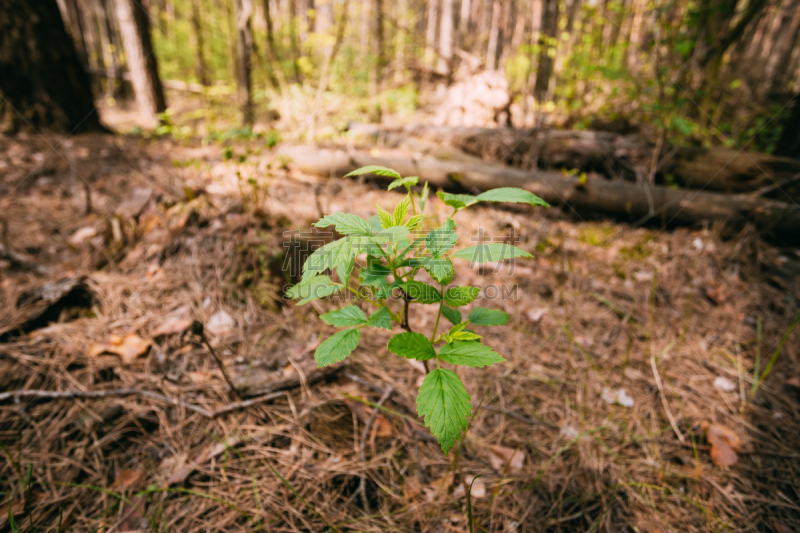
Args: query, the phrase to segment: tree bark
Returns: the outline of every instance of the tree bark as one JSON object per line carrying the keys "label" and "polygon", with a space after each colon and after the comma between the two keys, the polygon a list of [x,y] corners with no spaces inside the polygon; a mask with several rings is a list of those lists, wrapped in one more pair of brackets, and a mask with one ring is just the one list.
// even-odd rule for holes
{"label": "tree bark", "polygon": [[197,79],[204,86],[208,86],[210,83],[207,66],[205,58],[204,47],[203,29],[202,29],[200,12],[202,7],[201,0],[190,0],[191,4],[191,18],[193,42],[196,56],[196,62],[195,66]]}
{"label": "tree bark", "polygon": [[442,13],[440,31],[438,70],[450,80],[452,72],[453,48],[454,29],[453,27],[454,17],[453,0],[442,0]]}
{"label": "tree bark", "polygon": [[270,7],[270,0],[263,0],[263,8],[265,20],[266,32],[266,51],[267,57],[271,70],[271,74],[281,94],[284,95],[288,94],[288,88],[285,76],[281,66],[279,62],[277,50],[275,43],[273,23]]}
{"label": "tree bark", "polygon": [[553,57],[551,57],[550,49],[555,50],[555,41],[558,28],[558,17],[559,11],[558,0],[543,0],[542,28],[541,29],[539,43],[541,47],[537,64],[537,71],[536,80],[533,91],[534,97],[538,102],[543,102],[547,99],[550,80],[553,69]]}
{"label": "tree bark", "polygon": [[381,109],[379,100],[379,96],[381,85],[381,77],[384,64],[384,60],[383,45],[384,41],[383,28],[383,7],[382,0],[369,0],[372,4],[372,9],[371,46],[373,58],[370,64],[369,83],[370,107],[370,117],[373,122],[380,122],[381,118]]}
{"label": "tree bark", "polygon": [[[492,11],[486,59],[486,66],[487,70],[495,70],[497,66],[498,48],[500,28],[500,22],[502,11],[502,7],[501,0],[492,0]],[[553,1],[557,0],[549,0]]]}
{"label": "tree bark", "polygon": [[237,33],[237,94],[241,115],[241,123],[246,126],[253,126],[253,108],[251,87],[252,69],[252,33],[251,29],[252,7],[252,0],[234,0],[234,4]]}
{"label": "tree bark", "polygon": [[[287,154],[301,170],[322,176],[341,176],[357,168],[370,165],[378,165],[395,169],[402,175],[418,175],[421,182],[428,181],[431,186],[467,191],[472,194],[500,187],[517,187],[531,191],[554,206],[561,206],[579,214],[598,214],[615,216],[637,224],[656,223],[662,226],[692,225],[704,222],[725,222],[737,225],[752,223],[765,234],[795,244],[800,242],[800,210],[792,204],[761,198],[756,195],[711,193],[645,186],[623,181],[591,180],[582,184],[579,177],[565,177],[560,172],[524,171],[494,165],[437,160],[432,158],[388,157],[375,156],[364,152],[321,151],[300,147],[287,148]],[[378,180],[387,179],[377,175]]]}
{"label": "tree bark", "polygon": [[115,0],[116,11],[126,57],[127,64],[140,113],[147,127],[155,127],[159,122],[159,113],[165,112],[166,104],[163,90],[160,80],[156,58],[152,45],[148,12],[140,0]]}
{"label": "tree bark", "polygon": [[426,36],[425,43],[426,41],[425,56],[425,65],[428,66],[433,65],[436,55],[435,45],[436,37],[436,31],[438,15],[438,8],[439,0],[429,0],[427,3],[427,11],[426,15],[427,19]]}
{"label": "tree bark", "polygon": [[27,129],[37,130],[50,129],[69,133],[106,130],[101,124],[92,96],[91,81],[80,60],[73,41],[67,33],[56,0],[4,0],[0,15],[0,93],[11,106],[12,130]]}

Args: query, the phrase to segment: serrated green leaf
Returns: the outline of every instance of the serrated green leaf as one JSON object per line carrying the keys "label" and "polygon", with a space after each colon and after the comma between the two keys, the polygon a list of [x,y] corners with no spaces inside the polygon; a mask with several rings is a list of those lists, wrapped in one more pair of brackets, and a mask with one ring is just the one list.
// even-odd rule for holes
{"label": "serrated green leaf", "polygon": [[377,207],[377,211],[380,222],[381,229],[387,229],[393,225],[393,221],[392,214],[378,206]]}
{"label": "serrated green leaf", "polygon": [[468,317],[469,322],[475,325],[484,326],[492,326],[505,325],[509,320],[509,315],[503,311],[479,307],[475,307],[470,313]]}
{"label": "serrated green leaf", "polygon": [[462,249],[452,255],[459,258],[475,263],[497,262],[518,257],[532,257],[531,254],[515,246],[503,243],[494,243],[490,244],[483,244]]}
{"label": "serrated green leaf", "polygon": [[394,289],[400,288],[401,282],[396,280],[390,284],[387,284],[377,289],[374,294],[376,298],[382,300],[390,296]]}
{"label": "serrated green leaf", "polygon": [[[397,260],[401,260],[403,258],[411,251],[415,250],[418,245],[425,241],[425,237],[423,236],[417,238],[406,247],[400,250],[396,258]],[[403,266],[399,263],[397,263],[397,266]],[[420,261],[420,265],[422,264]]]}
{"label": "serrated green leaf", "polygon": [[373,165],[369,165],[371,166],[366,166],[353,171],[345,175],[345,177],[357,176],[367,174],[372,174],[399,179],[402,179],[402,177],[399,173],[392,169],[385,167]]}
{"label": "serrated green leaf", "polygon": [[391,190],[395,188],[400,186],[409,187],[417,184],[419,179],[418,177],[414,176],[413,177],[399,178],[390,183],[387,190]]}
{"label": "serrated green leaf", "polygon": [[463,330],[452,334],[448,334],[449,341],[474,341],[478,340],[482,338],[482,336],[468,330]]}
{"label": "serrated green leaf", "polygon": [[419,204],[420,206],[420,212],[424,212],[425,207],[427,200],[429,192],[429,186],[427,180],[423,186],[423,190],[420,196]]}
{"label": "serrated green leaf", "polygon": [[457,209],[462,209],[478,202],[477,196],[462,194],[455,194],[439,191],[436,195],[447,205]]}
{"label": "serrated green leaf", "polygon": [[395,208],[393,215],[393,226],[402,226],[409,212],[410,208],[410,200],[407,195]]}
{"label": "serrated green leaf", "polygon": [[412,230],[416,228],[419,224],[421,221],[423,217],[422,215],[415,215],[408,219],[410,220],[405,222],[405,226]]}
{"label": "serrated green leaf", "polygon": [[479,368],[506,361],[505,359],[495,352],[489,347],[477,342],[456,341],[442,346],[437,357],[443,361],[456,365],[466,366],[474,368]]}
{"label": "serrated green leaf", "polygon": [[452,261],[446,258],[428,257],[424,257],[422,264],[434,280],[443,285],[446,285],[452,281],[454,274],[454,267]]}
{"label": "serrated green leaf", "polygon": [[373,232],[371,225],[363,219],[353,214],[339,212],[324,217],[314,224],[315,227],[322,228],[327,228],[332,225],[336,227],[336,231],[341,234],[348,235],[370,236]]}
{"label": "serrated green leaf", "polygon": [[458,237],[454,230],[454,223],[451,219],[447,219],[441,227],[430,231],[426,238],[426,245],[430,253],[435,257],[440,257],[449,250],[456,244]]}
{"label": "serrated green leaf", "polygon": [[389,351],[405,358],[423,361],[434,358],[436,354],[434,347],[424,334],[413,332],[405,332],[396,335],[389,340],[388,347]]}
{"label": "serrated green leaf", "polygon": [[315,360],[318,367],[328,366],[344,360],[358,346],[360,339],[360,329],[348,329],[338,332],[321,343],[317,348],[315,352]]}
{"label": "serrated green leaf", "polygon": [[373,233],[377,232],[381,232],[382,228],[379,215],[374,215],[367,219],[367,222],[370,226],[373,231]]}
{"label": "serrated green leaf", "polygon": [[356,256],[352,256],[349,261],[341,264],[337,265],[336,270],[340,280],[343,284],[347,285],[350,275],[354,267]]}
{"label": "serrated green leaf", "polygon": [[444,453],[448,453],[467,425],[471,409],[470,398],[463,384],[455,372],[438,368],[431,371],[425,378],[420,388],[417,400],[417,414],[424,418],[425,425],[437,439]]}
{"label": "serrated green leaf", "polygon": [[340,284],[332,282],[329,276],[325,275],[304,277],[301,282],[289,288],[286,292],[286,296],[290,299],[302,299],[297,305],[303,305],[313,300],[324,298],[333,294],[344,288],[344,286]]}
{"label": "serrated green leaf", "polygon": [[370,315],[366,326],[385,329],[391,330],[391,316],[388,308],[382,307]]}
{"label": "serrated green leaf", "polygon": [[442,299],[442,295],[440,291],[429,285],[419,281],[414,281],[401,282],[400,287],[412,300],[421,303],[426,304],[439,303]]}
{"label": "serrated green leaf", "polygon": [[349,305],[322,315],[319,317],[326,323],[335,327],[350,327],[363,325],[367,323],[367,318],[361,309],[354,305]]}
{"label": "serrated green leaf", "polygon": [[366,286],[379,287],[384,286],[388,283],[386,278],[392,272],[389,268],[383,265],[379,258],[368,256],[367,261],[367,266],[359,270],[359,283]]}
{"label": "serrated green leaf", "polygon": [[341,239],[334,241],[316,249],[307,259],[303,266],[303,272],[304,276],[317,274],[329,269],[334,269],[340,264],[349,262],[365,248],[369,238],[361,236],[348,236]]}
{"label": "serrated green leaf", "polygon": [[458,325],[462,320],[462,316],[460,312],[456,309],[443,305],[442,308],[442,314],[451,324]]}
{"label": "serrated green leaf", "polygon": [[523,189],[510,187],[502,187],[481,193],[476,197],[480,201],[506,202],[527,203],[533,206],[537,206],[550,207],[547,202],[530,192]]}
{"label": "serrated green leaf", "polygon": [[447,289],[444,295],[444,299],[447,304],[452,307],[458,307],[466,305],[472,302],[477,297],[480,292],[480,288],[468,286],[455,286]]}

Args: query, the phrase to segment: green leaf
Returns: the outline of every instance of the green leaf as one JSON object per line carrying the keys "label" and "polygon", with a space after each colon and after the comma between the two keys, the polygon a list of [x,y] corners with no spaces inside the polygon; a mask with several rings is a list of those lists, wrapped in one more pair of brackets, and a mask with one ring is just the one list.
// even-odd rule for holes
{"label": "green leaf", "polygon": [[400,284],[400,288],[413,300],[420,303],[427,304],[437,303],[442,301],[442,295],[440,291],[429,285],[419,281],[408,281]]}
{"label": "green leaf", "polygon": [[383,209],[379,206],[377,206],[377,210],[380,222],[381,229],[387,229],[393,225],[393,219],[391,214]]}
{"label": "green leaf", "polygon": [[367,266],[359,271],[359,284],[375,287],[385,286],[387,283],[386,277],[391,273],[390,269],[382,264],[379,258],[368,256],[367,261]]}
{"label": "green leaf", "polygon": [[374,215],[368,219],[367,218],[367,222],[370,226],[373,232],[380,232],[382,228],[383,229],[381,225],[380,218],[378,215]]}
{"label": "green leaf", "polygon": [[454,267],[452,261],[445,258],[429,257],[425,257],[422,264],[434,280],[443,285],[446,285],[451,282],[454,275]]}
{"label": "green leaf", "polygon": [[454,223],[451,219],[447,219],[441,227],[430,231],[426,238],[426,245],[430,253],[435,257],[440,257],[449,250],[456,244],[458,237],[454,230]]}
{"label": "green leaf", "polygon": [[366,326],[385,329],[391,330],[391,318],[389,310],[387,307],[382,307],[377,310],[370,316]]}
{"label": "green leaf", "polygon": [[410,218],[409,219],[404,225],[410,229],[414,229],[418,226],[421,221],[423,217],[422,215],[415,215]]}
{"label": "green leaf", "polygon": [[341,234],[348,235],[355,235],[368,236],[372,235],[373,230],[369,223],[363,219],[353,214],[339,212],[326,216],[313,225],[319,228],[327,228],[332,225],[336,226],[336,231]]}
{"label": "green leaf", "polygon": [[434,358],[436,354],[434,347],[424,334],[412,332],[405,332],[396,335],[389,340],[388,347],[389,351],[405,358],[423,361]]}
{"label": "green leaf", "polygon": [[335,327],[343,327],[360,326],[367,323],[367,318],[361,309],[354,305],[349,305],[339,309],[323,314],[320,318],[326,323]]}
{"label": "green leaf", "polygon": [[417,414],[424,418],[425,425],[437,439],[444,453],[448,453],[461,433],[468,426],[468,420],[471,410],[470,398],[463,384],[455,372],[438,368],[431,371],[425,378],[420,388],[417,400]]}
{"label": "green leaf", "polygon": [[395,208],[393,215],[393,226],[402,226],[409,212],[410,208],[410,200],[407,195]]}
{"label": "green leaf", "polygon": [[381,166],[371,165],[370,166],[366,166],[353,171],[345,175],[345,177],[357,176],[367,174],[372,174],[399,179],[402,179],[402,176],[394,170]]}
{"label": "green leaf", "polygon": [[303,266],[303,272],[304,276],[320,273],[328,269],[333,269],[343,263],[348,263],[364,249],[368,241],[366,237],[360,236],[348,236],[325,245],[315,250],[307,259]]}
{"label": "green leaf", "polygon": [[318,367],[328,366],[343,360],[358,346],[360,339],[360,329],[348,329],[338,332],[321,343],[317,348],[315,352],[315,360]]}
{"label": "green leaf", "polygon": [[314,300],[327,297],[335,293],[344,288],[344,286],[340,284],[332,282],[329,276],[323,275],[304,277],[301,282],[289,288],[286,292],[286,296],[290,299],[302,299],[297,305],[302,305]]}
{"label": "green leaf", "polygon": [[429,188],[427,180],[423,186],[423,190],[420,196],[419,202],[420,206],[420,212],[424,212],[425,207],[427,200],[429,192]]}
{"label": "green leaf", "polygon": [[397,187],[402,186],[407,188],[414,185],[418,183],[419,178],[415,176],[411,177],[399,178],[390,183],[387,190],[391,190]]}
{"label": "green leaf", "polygon": [[447,320],[452,324],[456,325],[462,322],[462,316],[460,312],[456,309],[451,308],[446,305],[442,305],[442,313]]}
{"label": "green leaf", "polygon": [[436,194],[446,204],[458,210],[474,204],[478,202],[478,198],[472,195],[460,194],[454,194],[440,191]]}
{"label": "green leaf", "polygon": [[542,199],[530,192],[523,189],[510,187],[502,187],[479,194],[476,198],[480,201],[527,203],[533,206],[538,206],[549,207],[549,204]]}
{"label": "green leaf", "polygon": [[445,302],[452,307],[458,307],[466,305],[472,302],[478,295],[480,291],[480,287],[462,286],[454,286],[456,287],[451,287],[445,292],[444,297]]}
{"label": "green leaf", "polygon": [[482,336],[468,330],[463,330],[452,334],[446,335],[450,342],[455,341],[474,341],[478,340],[482,338]]}
{"label": "green leaf", "polygon": [[348,262],[339,264],[336,268],[339,278],[342,283],[346,285],[348,281],[354,267],[355,261],[355,256],[352,256]]}
{"label": "green leaf", "polygon": [[497,262],[518,257],[532,257],[531,254],[515,246],[503,243],[494,243],[492,244],[483,244],[462,249],[455,253],[453,256],[459,258],[467,260],[471,262],[478,263]]}
{"label": "green leaf", "polygon": [[477,342],[456,341],[442,346],[437,357],[443,361],[456,365],[460,365],[475,368],[479,368],[506,361],[505,359],[495,352],[489,347]]}
{"label": "green leaf", "polygon": [[468,317],[469,322],[475,325],[484,326],[492,326],[505,325],[509,320],[509,315],[503,311],[479,307],[475,307],[470,313]]}

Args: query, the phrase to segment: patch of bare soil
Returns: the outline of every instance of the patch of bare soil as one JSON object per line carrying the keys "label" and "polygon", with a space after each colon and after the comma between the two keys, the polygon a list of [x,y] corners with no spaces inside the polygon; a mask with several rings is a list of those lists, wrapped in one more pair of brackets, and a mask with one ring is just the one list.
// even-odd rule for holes
{"label": "patch of bare soil", "polygon": [[[0,273],[0,462],[0,529],[106,531],[468,531],[466,485],[471,485],[476,531],[794,531],[800,529],[800,332],[789,330],[797,313],[800,290],[788,267],[797,262],[796,251],[773,248],[748,231],[731,240],[721,240],[719,228],[663,232],[598,221],[582,222],[555,210],[472,208],[456,217],[463,247],[475,236],[513,240],[536,257],[512,265],[457,266],[456,281],[484,286],[482,305],[504,309],[513,317],[507,326],[480,333],[509,362],[481,370],[459,369],[476,408],[462,447],[445,457],[415,414],[414,399],[423,371],[385,349],[391,333],[371,330],[345,365],[323,374],[314,369],[313,350],[332,331],[316,316],[339,304],[319,301],[300,307],[281,298],[312,241],[326,238],[307,231],[321,214],[347,209],[368,218],[378,203],[387,209],[401,198],[367,182],[321,180],[282,168],[283,158],[256,143],[204,146],[117,136],[53,137],[0,138],[0,212],[4,225]],[[412,330],[428,330],[436,317],[412,305]],[[244,400],[233,394],[215,359],[219,357]],[[448,211],[435,197],[430,208],[440,215]],[[49,397],[13,391],[62,391]],[[769,365],[766,382],[753,384]]]}

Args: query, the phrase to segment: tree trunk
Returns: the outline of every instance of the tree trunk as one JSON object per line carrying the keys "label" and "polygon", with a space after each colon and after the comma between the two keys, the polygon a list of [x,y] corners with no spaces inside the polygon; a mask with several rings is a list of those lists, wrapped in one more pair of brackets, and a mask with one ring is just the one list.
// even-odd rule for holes
{"label": "tree trunk", "polygon": [[787,83],[790,79],[791,71],[789,67],[792,54],[800,33],[800,0],[785,0],[785,5],[781,8],[780,19],[774,39],[773,49],[767,60],[765,68],[766,85],[764,93],[768,95],[774,92],[782,92],[786,90]]}
{"label": "tree trunk", "polygon": [[196,52],[196,62],[195,66],[197,79],[204,86],[210,85],[204,50],[203,30],[201,24],[200,14],[202,7],[201,0],[190,0],[191,4],[191,17],[193,44]]}
{"label": "tree trunk", "polygon": [[58,4],[63,10],[63,19],[74,40],[77,52],[80,59],[85,68],[88,68],[88,63],[86,43],[84,39],[84,35],[83,22],[81,18],[81,11],[76,0],[63,0]]}
{"label": "tree trunk", "polygon": [[263,0],[263,7],[266,30],[266,51],[267,57],[271,70],[271,75],[279,90],[282,95],[288,95],[288,87],[284,73],[278,59],[277,49],[275,43],[273,23],[270,7],[270,0]]}
{"label": "tree trunk", "polygon": [[322,98],[329,82],[330,74],[334,60],[343,42],[348,14],[349,0],[344,0],[340,21],[338,26],[334,44],[325,60],[315,98],[315,103],[308,130],[307,141],[309,144],[313,144],[315,139],[315,131],[317,115],[320,111],[322,104]]}
{"label": "tree trunk", "polygon": [[453,0],[442,0],[442,13],[440,31],[439,52],[438,70],[447,77],[448,81],[452,75],[453,46],[454,30],[453,26],[454,18]]}
{"label": "tree trunk", "polygon": [[149,16],[141,0],[115,0],[116,11],[126,57],[127,64],[140,113],[147,127],[155,127],[159,122],[158,114],[166,110],[166,104],[158,70],[157,62],[152,45],[150,31]]}
{"label": "tree trunk", "polygon": [[551,48],[555,52],[555,43],[558,26],[558,17],[559,11],[558,0],[543,0],[542,28],[541,29],[539,43],[541,47],[537,64],[537,71],[536,80],[533,91],[534,97],[538,102],[543,102],[547,99],[550,80],[553,69],[553,59],[554,53],[551,57]]}
{"label": "tree trunk", "polygon": [[252,0],[234,0],[234,4],[237,32],[237,93],[241,116],[241,123],[246,126],[253,126],[253,107],[251,89],[252,65],[252,34],[251,30],[252,6]]}
{"label": "tree trunk", "polygon": [[782,125],[782,131],[774,152],[777,155],[781,155],[789,157],[798,157],[800,154],[800,93],[795,95],[792,101],[793,109]]}
{"label": "tree trunk", "polygon": [[526,171],[476,162],[443,161],[432,158],[417,158],[394,156],[376,156],[363,152],[321,151],[300,147],[286,149],[287,154],[302,171],[324,176],[341,176],[359,167],[377,165],[395,169],[402,175],[418,175],[421,182],[428,181],[431,186],[466,191],[474,194],[499,187],[518,187],[533,192],[554,206],[562,206],[578,214],[603,214],[625,219],[635,224],[656,223],[662,226],[688,225],[718,221],[740,225],[751,222],[764,233],[795,244],[800,243],[800,211],[793,204],[762,198],[756,195],[711,193],[640,185],[623,181],[591,180],[583,184],[578,177],[565,177],[560,172]]}
{"label": "tree trunk", "polygon": [[381,109],[379,99],[382,72],[384,63],[383,44],[383,11],[382,0],[369,0],[372,4],[373,14],[372,12],[371,45],[373,59],[370,64],[369,86],[370,104],[370,117],[373,122],[380,122],[381,118]]}
{"label": "tree trunk", "polygon": [[407,0],[398,0],[397,7],[397,14],[398,26],[396,40],[394,78],[395,84],[399,85],[403,80],[405,76],[405,51],[408,32],[408,23],[409,17]]}
{"label": "tree trunk", "polygon": [[[500,22],[502,10],[501,0],[492,0],[492,13],[486,59],[486,66],[487,70],[495,70],[497,65],[498,48],[500,27]],[[558,0],[550,0],[554,2]]]}
{"label": "tree trunk", "polygon": [[69,133],[104,130],[94,105],[90,78],[80,60],[73,41],[65,28],[56,0],[4,0],[0,15],[0,93],[8,103],[12,121],[12,130],[27,129],[51,129]]}
{"label": "tree trunk", "polygon": [[289,0],[289,10],[288,17],[290,45],[294,71],[294,81],[297,83],[302,83],[302,77],[299,64],[300,56],[300,49],[298,39],[298,27],[299,21],[296,14],[297,8],[297,0]]}
{"label": "tree trunk", "polygon": [[439,0],[428,0],[427,5],[427,17],[425,57],[424,58],[426,66],[433,66],[436,55],[435,47],[437,22],[438,16],[438,8]]}

